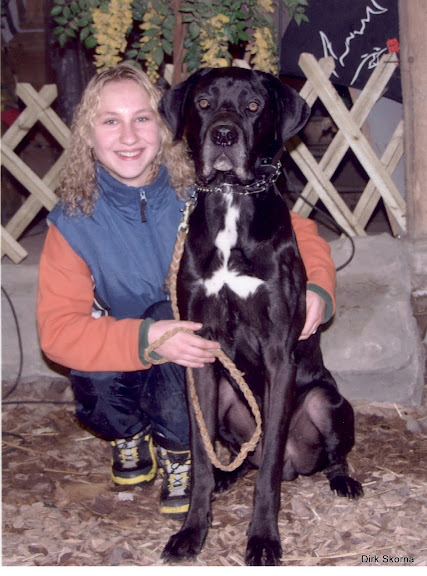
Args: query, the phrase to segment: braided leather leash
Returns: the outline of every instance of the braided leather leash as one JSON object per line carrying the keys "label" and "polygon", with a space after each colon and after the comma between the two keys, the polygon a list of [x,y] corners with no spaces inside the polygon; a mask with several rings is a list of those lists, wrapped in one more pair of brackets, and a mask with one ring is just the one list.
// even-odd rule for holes
{"label": "braided leather leash", "polygon": [[[233,471],[243,463],[249,452],[254,451],[256,447],[262,432],[262,425],[260,411],[255,399],[242,374],[237,368],[233,362],[221,349],[214,354],[235,380],[249,405],[255,418],[256,428],[252,438],[241,446],[239,453],[231,463],[227,465],[222,464],[217,457],[209,435],[195,387],[192,368],[187,368],[187,381],[198,427],[207,453],[212,464],[223,471]],[[194,200],[188,200],[179,229],[169,272],[169,279],[172,308],[175,320],[180,319],[177,301],[176,285],[180,263],[184,250],[185,242],[189,226],[188,221],[194,206]],[[161,364],[168,361],[164,359],[156,360],[150,357],[151,352],[160,346],[167,340],[179,332],[192,333],[189,329],[175,328],[165,334],[145,350],[144,357],[147,362],[154,364]]]}

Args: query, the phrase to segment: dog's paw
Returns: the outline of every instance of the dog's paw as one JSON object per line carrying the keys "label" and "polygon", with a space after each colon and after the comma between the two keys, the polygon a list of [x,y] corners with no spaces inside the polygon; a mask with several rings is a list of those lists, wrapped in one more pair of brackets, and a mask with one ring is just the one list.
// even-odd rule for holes
{"label": "dog's paw", "polygon": [[280,541],[270,539],[256,536],[254,536],[249,539],[247,546],[245,560],[247,566],[279,566],[281,563],[282,549]]}
{"label": "dog's paw", "polygon": [[348,476],[336,476],[330,480],[330,486],[331,490],[337,494],[338,496],[347,497],[350,499],[357,499],[364,494],[362,485],[356,480]]}
{"label": "dog's paw", "polygon": [[175,535],[171,536],[163,551],[161,556],[166,562],[171,561],[177,561],[185,559],[194,558],[198,555],[203,545],[207,533],[194,528],[185,528],[176,533]]}

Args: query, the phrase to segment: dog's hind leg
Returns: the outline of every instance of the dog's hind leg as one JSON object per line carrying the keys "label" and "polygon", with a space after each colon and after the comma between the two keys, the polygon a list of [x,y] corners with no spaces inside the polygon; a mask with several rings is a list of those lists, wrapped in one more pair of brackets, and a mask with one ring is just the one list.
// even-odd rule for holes
{"label": "dog's hind leg", "polygon": [[336,391],[328,391],[324,393],[329,396],[328,415],[327,419],[317,424],[323,436],[326,453],[328,458],[328,462],[324,472],[329,482],[331,490],[339,496],[347,497],[350,499],[356,499],[363,496],[363,489],[361,483],[350,476],[346,457],[348,453],[354,445],[354,412],[349,402]]}
{"label": "dog's hind leg", "polygon": [[292,419],[285,455],[284,480],[292,480],[297,474],[309,475],[323,469],[329,481],[331,490],[342,496],[355,499],[363,495],[363,489],[358,481],[350,477],[346,458],[354,443],[354,416],[352,407],[346,399],[342,397],[334,386],[318,386],[314,387],[306,393],[303,400],[299,402]]}
{"label": "dog's hind leg", "polygon": [[[219,437],[221,441],[230,451],[233,457],[237,455],[242,445],[251,439],[255,431],[255,420],[247,403],[239,392],[233,388],[228,379],[223,377],[220,381],[219,390],[218,415]],[[240,478],[244,476],[251,470],[259,466],[260,456],[262,449],[262,441],[260,438],[255,452],[249,454],[242,464],[235,470],[231,472],[225,472],[215,468],[215,492],[220,493],[225,491]]]}

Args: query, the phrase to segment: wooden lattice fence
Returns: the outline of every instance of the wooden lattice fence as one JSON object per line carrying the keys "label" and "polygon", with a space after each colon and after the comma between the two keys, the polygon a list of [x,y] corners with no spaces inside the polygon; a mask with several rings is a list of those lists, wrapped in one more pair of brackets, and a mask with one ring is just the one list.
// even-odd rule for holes
{"label": "wooden lattice fence", "polygon": [[65,150],[46,174],[42,179],[23,162],[14,150],[36,123],[41,122],[47,130],[56,140],[65,149],[69,139],[70,131],[66,124],[61,120],[50,106],[57,96],[57,85],[45,85],[38,93],[29,83],[18,83],[16,91],[20,99],[25,103],[26,107],[2,137],[1,142],[2,153],[1,164],[23,185],[30,195],[10,220],[5,227],[1,227],[1,257],[7,254],[13,262],[20,263],[28,254],[18,241],[23,232],[38,214],[42,207],[51,210],[58,200],[54,192],[57,186],[59,173],[65,162]]}
{"label": "wooden lattice fence", "polygon": [[[399,123],[381,159],[379,159],[361,128],[373,107],[383,93],[398,63],[397,56],[393,54],[384,55],[361,93],[349,111],[329,79],[335,66],[332,57],[317,61],[311,54],[301,54],[299,64],[307,79],[300,93],[311,107],[319,97],[339,130],[318,163],[299,136],[294,136],[287,144],[288,152],[308,181],[301,195],[312,203],[320,199],[337,223],[351,236],[364,236],[367,224],[381,197],[387,211],[393,231],[402,233],[406,232],[405,201],[392,180],[391,176],[403,153],[403,121]],[[50,107],[57,95],[56,85],[45,85],[38,94],[30,84],[17,84],[17,94],[27,106],[1,139],[2,149],[2,164],[31,194],[2,230],[2,258],[6,253],[14,263],[19,263],[27,254],[18,241],[22,233],[36,216],[43,206],[50,211],[57,201],[55,193],[59,173],[65,161],[65,150],[69,140],[70,130]],[[39,178],[13,151],[36,122],[41,122],[64,149],[63,153],[43,178]],[[370,179],[352,212],[330,181],[348,149],[353,151]],[[312,209],[300,198],[292,209],[307,217]]]}
{"label": "wooden lattice fence", "polygon": [[[337,223],[352,236],[366,236],[365,228],[381,196],[391,220],[392,229],[397,225],[401,232],[406,232],[406,210],[405,201],[393,181],[391,175],[403,154],[403,122],[399,123],[380,161],[361,129],[371,110],[383,93],[398,63],[397,54],[388,54],[384,55],[351,109],[347,109],[329,78],[334,68],[333,58],[322,59],[318,62],[311,54],[301,54],[299,64],[307,79],[300,93],[311,107],[318,96],[321,100],[339,130],[318,164],[310,152],[298,136],[293,137],[287,144],[288,151],[307,179],[302,195],[313,203],[320,198]],[[370,179],[353,213],[349,209],[331,182],[331,179],[349,148],[351,148]],[[307,216],[312,209],[300,198],[294,205],[293,210]]]}

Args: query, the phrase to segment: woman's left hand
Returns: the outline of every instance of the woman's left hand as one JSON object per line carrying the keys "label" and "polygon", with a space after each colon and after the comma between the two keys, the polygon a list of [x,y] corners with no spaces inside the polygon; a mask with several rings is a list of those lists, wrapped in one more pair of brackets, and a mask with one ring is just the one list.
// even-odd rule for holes
{"label": "woman's left hand", "polygon": [[299,339],[300,340],[306,340],[315,332],[325,319],[326,303],[324,299],[317,293],[311,290],[307,290],[306,297],[306,319],[304,327]]}

